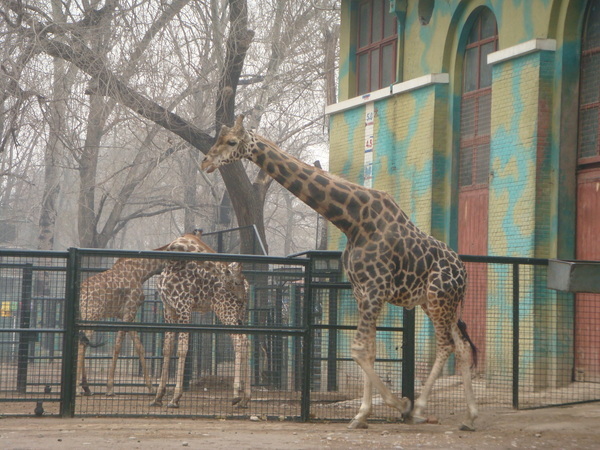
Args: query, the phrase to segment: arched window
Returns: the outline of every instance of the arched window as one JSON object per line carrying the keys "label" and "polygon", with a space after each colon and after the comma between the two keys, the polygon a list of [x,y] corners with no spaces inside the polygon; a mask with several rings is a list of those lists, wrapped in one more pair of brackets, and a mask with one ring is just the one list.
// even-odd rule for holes
{"label": "arched window", "polygon": [[598,139],[600,118],[600,79],[598,75],[600,71],[600,6],[599,2],[592,2],[587,15],[582,42],[580,93],[580,101],[578,147],[578,163],[581,169],[589,164],[600,162],[600,140]]}
{"label": "arched window", "polygon": [[492,12],[486,8],[482,8],[469,33],[464,56],[463,81],[463,91],[461,105],[460,147],[460,166],[459,187],[464,188],[482,186],[488,183],[489,166],[491,91],[491,66],[487,64],[487,55],[497,50],[498,38],[496,21]]}
{"label": "arched window", "polygon": [[357,96],[391,85],[395,82],[397,37],[397,28],[395,15],[390,12],[390,0],[366,0],[359,3],[358,14],[358,30],[356,46],[357,76]]}

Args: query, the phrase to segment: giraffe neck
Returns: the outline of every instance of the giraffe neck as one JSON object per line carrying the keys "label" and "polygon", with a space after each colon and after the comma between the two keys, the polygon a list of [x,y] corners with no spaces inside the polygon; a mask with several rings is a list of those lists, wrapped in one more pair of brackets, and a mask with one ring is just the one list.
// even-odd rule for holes
{"label": "giraffe neck", "polygon": [[276,144],[262,137],[248,132],[251,138],[249,159],[262,168],[265,172],[298,198],[314,210],[323,216],[343,232],[350,237],[360,225],[358,212],[364,204],[368,203],[372,197],[374,191],[348,181],[305,163],[281,150]]}
{"label": "giraffe neck", "polygon": [[136,258],[121,258],[113,265],[113,270],[118,270],[127,272],[130,277],[137,280],[141,283],[143,283],[153,276],[156,275],[162,271],[168,261],[164,259]]}

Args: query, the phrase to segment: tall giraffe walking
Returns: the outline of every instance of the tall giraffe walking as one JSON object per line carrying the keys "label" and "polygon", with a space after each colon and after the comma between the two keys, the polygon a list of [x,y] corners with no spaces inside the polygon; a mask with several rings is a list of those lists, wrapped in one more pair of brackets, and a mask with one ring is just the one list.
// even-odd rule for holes
{"label": "tall giraffe walking", "polygon": [[[164,259],[142,258],[119,258],[110,269],[90,277],[81,282],[79,306],[81,321],[96,321],[106,319],[115,318],[125,322],[132,322],[144,300],[143,284],[153,276],[159,274],[168,262]],[[88,396],[92,394],[88,383],[85,365],[85,353],[92,339],[93,331],[88,330],[80,335],[77,362],[77,378],[83,391],[83,395]],[[120,329],[117,334],[108,376],[106,396],[114,396],[114,381],[116,366],[126,332]],[[141,364],[145,384],[149,392],[153,393],[153,387],[148,373],[145,356],[145,351],[137,332],[132,330],[128,332],[132,339]],[[183,235],[176,240],[180,241],[194,240],[201,234],[201,230],[196,230],[192,233]],[[165,251],[169,244],[153,250]]]}
{"label": "tall giraffe walking", "polygon": [[405,398],[399,400],[381,380],[374,370],[376,347],[376,321],[385,302],[408,308],[421,307],[434,324],[436,343],[436,359],[412,413],[414,421],[424,421],[422,414],[434,383],[451,353],[455,351],[462,375],[468,412],[460,429],[473,431],[477,409],[471,381],[471,366],[475,359],[475,348],[468,336],[463,322],[459,320],[458,309],[465,296],[467,273],[457,254],[444,243],[418,229],[389,194],[352,183],[307,164],[284,152],[272,142],[243,128],[243,116],[239,116],[232,128],[223,126],[216,142],[202,162],[202,168],[209,173],[224,165],[244,158],[252,161],[293,194],[332,223],[347,236],[347,244],[342,256],[343,265],[353,289],[359,312],[359,323],[351,349],[352,357],[364,371],[364,387],[362,403],[358,413],[350,423],[348,428],[365,428],[372,409],[372,387],[378,390],[386,404],[405,414],[410,413],[411,401]]}
{"label": "tall giraffe walking", "polygon": [[[190,324],[193,311],[206,312],[212,310],[224,325],[239,326],[244,324],[248,299],[249,284],[242,272],[241,264],[208,261],[186,260],[178,261],[172,260],[164,269],[157,282],[157,289],[163,302],[165,322],[172,324]],[[232,404],[246,408],[251,396],[249,354],[249,342],[246,334],[230,333],[235,353],[234,370],[233,395]],[[184,367],[189,345],[189,333],[180,332],[178,336],[176,382],[173,396],[167,407],[178,408],[183,391]],[[166,385],[168,378],[169,361],[173,350],[175,332],[166,332],[163,345],[163,362],[161,376],[155,398],[149,406],[162,406],[162,400],[166,392]],[[174,251],[216,253],[198,235],[193,239],[177,239],[167,246],[165,250]]]}

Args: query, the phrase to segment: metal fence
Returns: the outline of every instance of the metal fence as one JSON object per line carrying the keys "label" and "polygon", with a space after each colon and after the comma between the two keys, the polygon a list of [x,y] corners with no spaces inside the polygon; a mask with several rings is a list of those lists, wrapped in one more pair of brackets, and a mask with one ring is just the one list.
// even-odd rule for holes
{"label": "metal fence", "polygon": [[248,247],[251,254],[260,255],[266,255],[267,253],[264,244],[261,239],[257,229],[255,225],[246,226],[211,232],[204,232],[201,237],[206,243],[219,253],[233,254],[237,254],[241,253],[241,239],[249,239]]}
{"label": "metal fence", "polygon": [[[192,254],[75,249],[65,252],[0,251],[0,415],[32,415],[37,402],[42,402],[46,415],[79,416],[101,415],[245,418],[250,416],[300,420],[350,420],[359,409],[363,383],[360,368],[351,360],[350,347],[357,323],[357,310],[349,286],[341,271],[338,252],[311,252],[286,258],[215,254]],[[527,408],[596,400],[600,399],[600,385],[592,368],[600,345],[600,330],[589,326],[583,333],[587,346],[581,346],[582,330],[576,336],[576,296],[546,289],[546,260],[465,256],[469,271],[469,290],[462,314],[479,349],[479,361],[473,382],[480,409],[503,407]],[[246,324],[233,328],[221,325],[211,312],[196,313],[189,326],[172,325],[164,323],[162,305],[151,278],[144,286],[146,300],[132,324],[113,320],[82,322],[77,315],[78,288],[83,277],[108,268],[121,256],[136,258],[175,258],[241,262],[251,288]],[[435,351],[431,324],[420,310],[408,311],[388,305],[378,323],[376,371],[396,394],[415,398],[429,372]],[[138,357],[127,337],[116,368],[115,397],[104,396],[116,333],[120,330],[137,330],[140,334],[154,386],[158,381],[162,364],[162,344],[165,331],[190,332],[191,336],[184,380],[184,392],[179,409],[149,406],[153,397],[146,392]],[[230,333],[244,333],[249,337],[252,399],[246,409],[231,405],[234,362]],[[431,414],[460,413],[465,407],[462,386],[451,358],[432,393],[427,411]],[[79,331],[95,330],[86,358],[87,370],[93,396],[79,396],[75,367]],[[373,419],[399,421],[399,413],[383,405],[379,397],[374,395]],[[168,362],[174,375],[177,357]]]}

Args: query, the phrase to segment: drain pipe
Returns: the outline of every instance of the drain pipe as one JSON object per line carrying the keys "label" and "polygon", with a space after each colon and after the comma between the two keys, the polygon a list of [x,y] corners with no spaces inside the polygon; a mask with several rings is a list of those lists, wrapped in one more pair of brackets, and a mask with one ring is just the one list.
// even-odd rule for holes
{"label": "drain pipe", "polygon": [[397,30],[398,40],[396,72],[396,78],[395,83],[404,81],[404,72],[403,70],[405,34],[407,6],[407,0],[391,0],[389,13],[396,15],[397,23]]}

